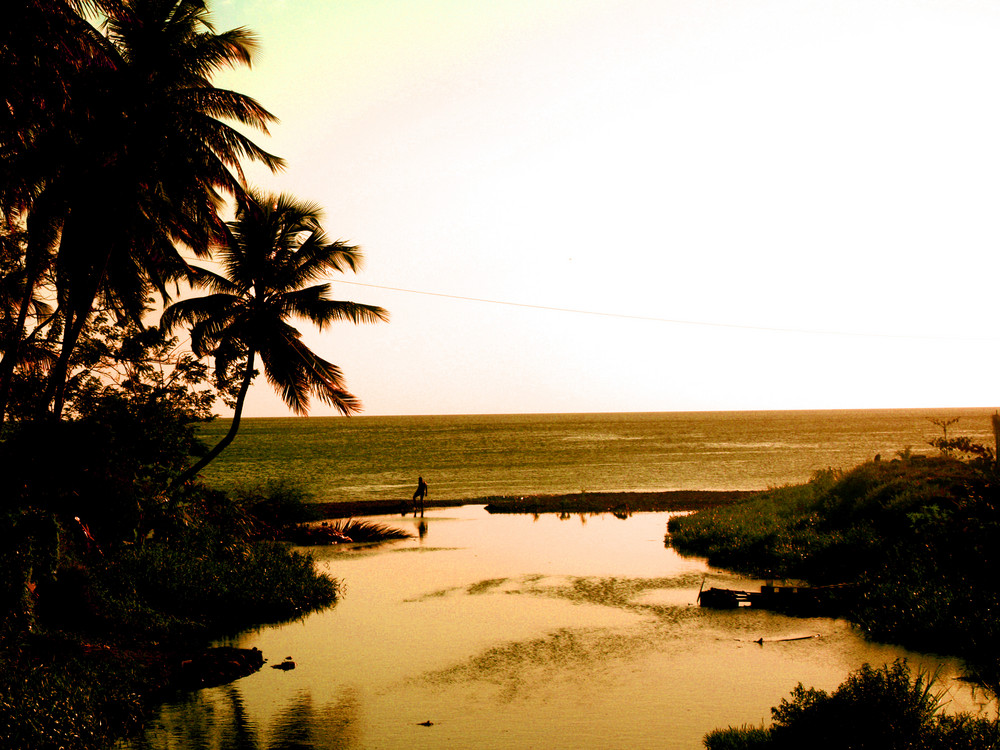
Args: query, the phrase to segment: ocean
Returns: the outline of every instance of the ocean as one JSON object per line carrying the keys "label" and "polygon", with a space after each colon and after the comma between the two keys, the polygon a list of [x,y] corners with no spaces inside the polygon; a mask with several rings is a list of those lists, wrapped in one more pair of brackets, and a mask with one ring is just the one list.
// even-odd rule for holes
{"label": "ocean", "polygon": [[[576,492],[761,489],[808,481],[818,469],[848,469],[877,455],[888,461],[902,452],[935,453],[928,441],[944,434],[940,422],[957,419],[948,426],[948,437],[964,436],[993,447],[990,417],[994,408],[918,409],[428,416],[293,417],[243,419],[236,441],[202,474],[208,484],[226,489],[259,487],[281,481],[304,489],[315,502],[404,499],[411,496],[421,475],[430,486],[429,500],[474,500],[496,495],[559,494]],[[218,420],[201,428],[206,443],[213,444],[228,428],[229,420]]]}

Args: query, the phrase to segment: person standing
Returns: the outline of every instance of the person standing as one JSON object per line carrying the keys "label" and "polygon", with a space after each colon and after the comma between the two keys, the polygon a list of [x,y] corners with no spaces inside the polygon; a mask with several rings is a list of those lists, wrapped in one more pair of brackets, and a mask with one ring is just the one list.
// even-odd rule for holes
{"label": "person standing", "polygon": [[428,486],[420,475],[418,478],[418,486],[413,496],[414,512],[416,512],[416,503],[419,497],[420,507],[420,514],[422,518],[424,514],[424,502],[428,492]]}

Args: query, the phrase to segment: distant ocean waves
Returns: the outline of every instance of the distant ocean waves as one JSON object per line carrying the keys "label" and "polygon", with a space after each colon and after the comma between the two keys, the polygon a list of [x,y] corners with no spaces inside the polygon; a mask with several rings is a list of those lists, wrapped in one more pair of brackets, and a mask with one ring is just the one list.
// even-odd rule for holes
{"label": "distant ocean waves", "polygon": [[[933,420],[959,419],[949,427],[949,436],[964,436],[992,446],[991,408],[976,409],[633,413],[605,414],[283,418],[244,419],[237,439],[203,474],[208,483],[228,489],[286,482],[301,486],[320,502],[403,499],[412,495],[420,475],[430,484],[430,499],[474,499],[497,495],[554,494],[588,491],[657,491],[687,489],[760,489],[808,480],[817,469],[849,468],[879,454],[888,459],[905,450],[930,453],[929,441],[943,432]],[[211,443],[224,433],[229,423],[222,419],[202,429],[205,441]]]}

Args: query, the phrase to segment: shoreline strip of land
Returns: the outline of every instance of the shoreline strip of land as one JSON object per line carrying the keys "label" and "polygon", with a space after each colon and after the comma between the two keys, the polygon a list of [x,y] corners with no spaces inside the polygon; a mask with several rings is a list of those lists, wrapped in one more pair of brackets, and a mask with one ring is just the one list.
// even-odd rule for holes
{"label": "shoreline strip of land", "polygon": [[[742,502],[760,491],[754,490],[670,490],[650,492],[586,492],[563,494],[542,494],[507,496],[493,496],[469,499],[427,500],[425,509],[471,505],[485,505],[489,513],[593,513],[685,511],[694,511]],[[365,516],[389,515],[412,511],[412,502],[405,500],[368,500],[362,501],[328,502],[312,504],[320,517],[332,519]]]}

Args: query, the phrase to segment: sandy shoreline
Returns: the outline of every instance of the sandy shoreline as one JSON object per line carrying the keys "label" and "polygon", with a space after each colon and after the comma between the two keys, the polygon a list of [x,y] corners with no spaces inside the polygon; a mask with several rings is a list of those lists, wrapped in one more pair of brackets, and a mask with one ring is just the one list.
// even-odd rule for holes
{"label": "sandy shoreline", "polygon": [[[741,490],[721,491],[678,490],[657,492],[595,492],[552,495],[498,496],[463,500],[427,501],[425,509],[469,505],[486,505],[489,513],[538,513],[557,512],[580,513],[671,511],[693,511],[741,502],[758,492]],[[397,500],[317,503],[322,518],[345,518],[363,516],[398,514],[410,510],[409,504]]]}

